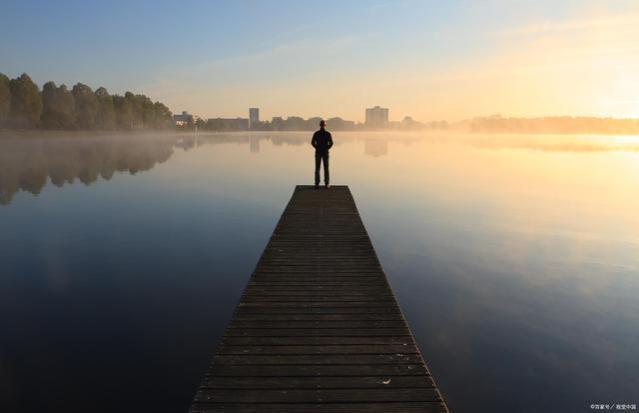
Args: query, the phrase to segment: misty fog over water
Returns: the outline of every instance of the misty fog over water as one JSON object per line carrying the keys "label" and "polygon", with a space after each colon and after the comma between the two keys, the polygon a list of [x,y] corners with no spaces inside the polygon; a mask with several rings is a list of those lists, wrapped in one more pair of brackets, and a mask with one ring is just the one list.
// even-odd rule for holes
{"label": "misty fog over water", "polygon": [[[312,184],[314,159],[309,134],[292,132],[207,134],[35,134],[0,140],[0,324],[0,399],[8,405],[2,411],[186,411],[242,291],[296,184]],[[335,133],[331,159],[331,183],[349,185],[369,234],[423,354],[452,411],[587,411],[592,403],[637,403],[639,399],[639,182],[639,138],[630,136],[583,136],[366,132]]]}

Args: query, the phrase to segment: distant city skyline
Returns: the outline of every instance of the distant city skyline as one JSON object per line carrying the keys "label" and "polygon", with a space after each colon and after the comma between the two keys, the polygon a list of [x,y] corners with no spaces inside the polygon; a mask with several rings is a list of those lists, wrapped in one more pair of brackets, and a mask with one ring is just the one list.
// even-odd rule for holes
{"label": "distant city skyline", "polygon": [[[184,122],[189,117],[192,124],[197,118],[206,119],[219,119],[232,121],[241,120],[246,120],[248,127],[258,124],[265,121],[260,119],[260,107],[250,107],[248,110],[248,117],[239,116],[224,118],[220,116],[215,116],[207,118],[196,113],[192,113],[187,110],[183,110],[178,113],[174,114],[174,118],[179,122]],[[383,127],[392,122],[401,122],[399,121],[391,121],[389,117],[389,108],[383,108],[378,105],[373,107],[364,109],[365,115],[365,121],[358,123],[373,127]],[[324,120],[333,119],[350,120],[338,115],[328,117],[324,117],[312,116],[306,119],[319,118]],[[271,121],[293,117],[297,117],[297,115],[272,116]],[[404,115],[401,120],[414,122],[413,117],[408,115]]]}
{"label": "distant city skyline", "polygon": [[389,121],[389,108],[383,108],[378,105],[371,108],[365,108],[365,122],[358,122],[337,116],[326,118],[315,116],[305,118],[297,116],[275,116],[268,120],[260,120],[260,107],[248,107],[248,117],[236,117],[224,118],[219,116],[207,118],[186,111],[173,115],[173,122],[176,127],[185,128],[190,128],[198,125],[206,130],[223,131],[244,131],[253,130],[257,131],[274,130],[307,130],[317,128],[320,120],[326,121],[329,129],[342,130],[376,130],[380,129],[415,130],[424,128],[439,129],[446,129],[451,125],[446,121],[424,122],[415,121],[411,116],[404,116],[402,121]]}
{"label": "distant city skyline", "polygon": [[[639,134],[639,118],[583,117],[558,116],[544,117],[504,117],[498,114],[485,117],[476,117],[455,122],[450,122],[446,120],[423,122],[414,119],[410,116],[406,116],[400,121],[389,121],[389,108],[375,107],[365,109],[365,122],[358,122],[340,117],[323,118],[316,116],[305,118],[297,116],[275,116],[268,120],[259,120],[260,108],[248,108],[248,118],[237,117],[231,118],[214,117],[206,119],[186,112],[173,116],[173,123],[177,128],[192,129],[196,124],[204,130],[215,131],[301,131],[316,130],[322,118],[326,121],[328,129],[343,131],[361,131],[384,130],[406,131],[429,130],[450,130],[491,133],[497,132],[520,133],[545,133],[590,134],[594,133],[613,134]],[[378,151],[371,147],[372,152]]]}
{"label": "distant city skyline", "polygon": [[523,117],[556,115],[639,117],[639,57],[636,42],[639,37],[639,2],[628,0],[603,2],[595,0],[541,0],[522,3],[493,0],[478,2],[459,1],[375,0],[332,1],[224,2],[192,1],[180,5],[162,0],[95,2],[25,0],[6,4],[0,17],[0,71],[13,78],[27,71],[40,87],[48,80],[71,85],[78,81],[119,95],[128,89],[166,103],[175,114],[187,110],[207,118],[244,116],[246,104],[265,109],[259,114],[265,119],[283,115],[338,117],[364,122],[362,109],[378,103],[391,108],[397,122],[405,115],[424,121],[443,119],[452,121],[494,114]]}

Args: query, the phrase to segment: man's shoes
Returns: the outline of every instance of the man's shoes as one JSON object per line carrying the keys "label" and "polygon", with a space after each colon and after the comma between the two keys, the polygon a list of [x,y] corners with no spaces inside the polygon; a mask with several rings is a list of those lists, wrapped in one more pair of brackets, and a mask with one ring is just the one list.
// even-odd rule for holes
{"label": "man's shoes", "polygon": [[325,184],[325,188],[328,189],[330,188],[330,184]]}
{"label": "man's shoes", "polygon": [[314,189],[319,189],[319,185],[317,184],[315,184],[314,187]]}

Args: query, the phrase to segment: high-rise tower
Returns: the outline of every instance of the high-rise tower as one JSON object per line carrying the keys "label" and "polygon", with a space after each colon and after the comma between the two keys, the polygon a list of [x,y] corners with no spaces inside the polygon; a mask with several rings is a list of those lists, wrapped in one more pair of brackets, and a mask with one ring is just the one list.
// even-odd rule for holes
{"label": "high-rise tower", "polygon": [[259,123],[259,108],[249,108],[249,128],[252,128]]}

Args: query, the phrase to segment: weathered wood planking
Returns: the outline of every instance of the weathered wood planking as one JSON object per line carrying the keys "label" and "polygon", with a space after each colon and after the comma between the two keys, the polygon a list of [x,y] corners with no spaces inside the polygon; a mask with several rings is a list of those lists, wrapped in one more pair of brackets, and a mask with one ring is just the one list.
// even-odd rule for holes
{"label": "weathered wood planking", "polygon": [[192,413],[238,412],[446,412],[447,408],[417,347],[383,271],[347,186],[316,190],[311,186],[297,186],[249,282],[192,404]]}

